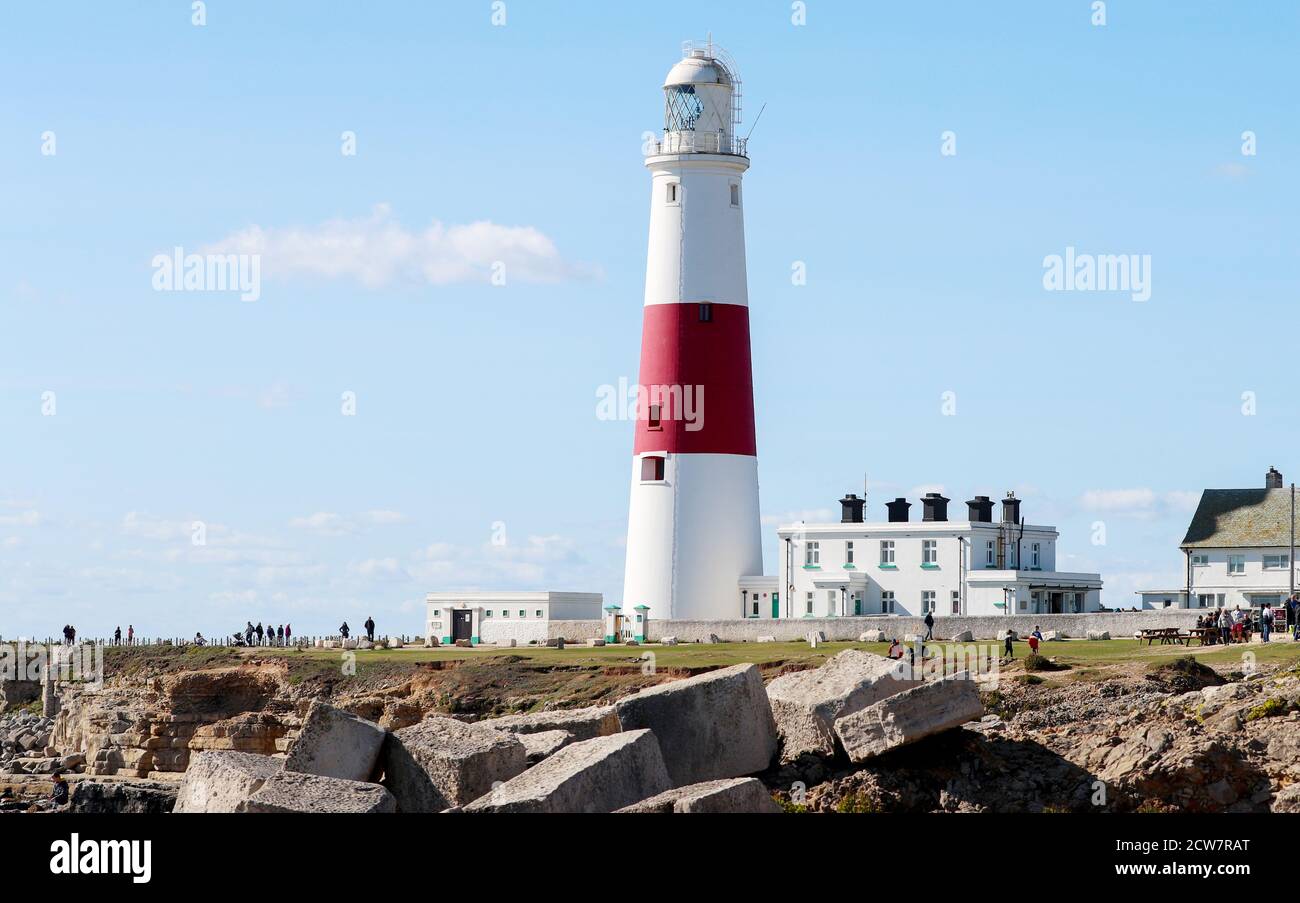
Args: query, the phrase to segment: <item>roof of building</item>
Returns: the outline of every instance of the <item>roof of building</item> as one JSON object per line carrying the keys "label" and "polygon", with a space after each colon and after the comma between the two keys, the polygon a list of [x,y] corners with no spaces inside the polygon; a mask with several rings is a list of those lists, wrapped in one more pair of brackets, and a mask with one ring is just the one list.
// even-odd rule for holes
{"label": "roof of building", "polygon": [[[1287,547],[1291,541],[1291,489],[1205,489],[1180,547],[1192,548]],[[1300,537],[1300,516],[1294,525]]]}

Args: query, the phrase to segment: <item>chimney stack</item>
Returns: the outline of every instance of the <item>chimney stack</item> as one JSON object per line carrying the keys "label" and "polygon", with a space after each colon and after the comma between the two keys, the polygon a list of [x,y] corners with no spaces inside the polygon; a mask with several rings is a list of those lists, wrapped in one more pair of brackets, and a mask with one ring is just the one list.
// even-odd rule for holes
{"label": "chimney stack", "polygon": [[886,506],[888,510],[888,522],[893,523],[909,522],[909,511],[911,504],[904,497],[900,497],[891,502],[887,502]]}
{"label": "chimney stack", "polygon": [[973,522],[988,523],[992,522],[992,514],[993,504],[989,497],[980,495],[975,497],[967,502],[969,514],[969,520]]}
{"label": "chimney stack", "polygon": [[1266,475],[1265,489],[1279,489],[1283,488],[1283,475],[1273,467],[1270,467]]}
{"label": "chimney stack", "polygon": [[842,508],[842,523],[862,523],[864,519],[863,515],[863,511],[865,500],[860,498],[855,494],[850,493],[840,500]]}
{"label": "chimney stack", "polygon": [[947,504],[949,500],[936,492],[925,493],[922,500],[923,506],[923,522],[947,522]]}
{"label": "chimney stack", "polygon": [[1019,523],[1020,519],[1020,500],[1016,498],[1013,491],[1007,493],[1007,495],[1002,501],[1002,522],[1012,524]]}

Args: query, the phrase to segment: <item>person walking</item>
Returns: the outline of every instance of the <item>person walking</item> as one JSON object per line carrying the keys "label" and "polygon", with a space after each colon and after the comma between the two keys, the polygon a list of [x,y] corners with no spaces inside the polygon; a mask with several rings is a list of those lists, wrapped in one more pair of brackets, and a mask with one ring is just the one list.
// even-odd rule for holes
{"label": "person walking", "polygon": [[292,633],[291,624],[286,624],[284,628],[284,636],[286,645],[292,645]]}
{"label": "person walking", "polygon": [[1274,621],[1274,615],[1272,607],[1266,602],[1262,607],[1260,619],[1262,642],[1269,643]]}
{"label": "person walking", "polygon": [[1219,610],[1218,623],[1221,641],[1225,646],[1231,644],[1231,630],[1232,620],[1230,612],[1225,608]]}
{"label": "person walking", "polygon": [[252,639],[254,632],[254,628],[251,621],[248,621],[244,632],[245,646],[252,646]]}
{"label": "person walking", "polygon": [[1300,641],[1300,593],[1293,593],[1287,603],[1288,615],[1292,629],[1293,641]]}
{"label": "person walking", "polygon": [[113,641],[113,646],[121,646],[122,632],[119,624],[115,629]]}
{"label": "person walking", "polygon": [[933,635],[934,619],[932,611],[927,610],[924,620],[924,623],[927,629],[923,640],[929,640],[933,639]]}
{"label": "person walking", "polygon": [[257,639],[257,645],[261,646],[263,642],[264,630],[262,623],[260,621],[253,630]]}
{"label": "person walking", "polygon": [[367,639],[372,642],[374,641],[375,627],[375,623],[372,616],[368,616],[364,626],[367,632]]}
{"label": "person walking", "polygon": [[285,629],[283,625],[277,627],[276,635],[277,637],[277,645],[281,647],[285,646]]}
{"label": "person walking", "polygon": [[1004,656],[1009,659],[1014,659],[1014,652],[1013,639],[1014,633],[1009,628],[1006,632],[1004,643]]}
{"label": "person walking", "polygon": [[135,634],[134,630],[133,625],[129,624],[127,634],[127,645],[130,646],[134,644],[134,638]]}

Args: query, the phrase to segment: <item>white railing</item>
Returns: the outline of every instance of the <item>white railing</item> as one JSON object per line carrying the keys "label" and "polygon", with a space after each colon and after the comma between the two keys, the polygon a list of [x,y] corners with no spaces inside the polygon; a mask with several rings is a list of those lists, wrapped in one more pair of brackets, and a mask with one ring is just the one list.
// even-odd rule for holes
{"label": "white railing", "polygon": [[662,140],[654,142],[651,154],[704,153],[743,156],[747,156],[747,139],[718,132],[702,132],[677,131],[665,133]]}

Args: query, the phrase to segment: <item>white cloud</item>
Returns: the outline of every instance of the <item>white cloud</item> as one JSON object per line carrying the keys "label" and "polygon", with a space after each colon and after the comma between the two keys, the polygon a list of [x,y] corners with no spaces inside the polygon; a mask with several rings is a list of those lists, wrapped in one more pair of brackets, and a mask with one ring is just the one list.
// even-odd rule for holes
{"label": "white cloud", "polygon": [[1200,498],[1200,492],[1177,490],[1159,493],[1149,488],[1130,488],[1126,489],[1095,489],[1084,492],[1080,498],[1080,505],[1085,510],[1095,512],[1107,512],[1119,515],[1138,517],[1150,517],[1189,513],[1195,510]]}
{"label": "white cloud", "polygon": [[317,512],[304,517],[293,518],[290,522],[290,526],[309,531],[319,536],[334,537],[358,534],[374,526],[382,526],[403,523],[407,518],[400,512],[389,510],[373,510],[354,515],[345,515],[332,512]]}
{"label": "white cloud", "polygon": [[799,510],[761,516],[761,524],[768,526],[777,526],[793,524],[798,522],[813,523],[824,523],[838,521],[839,514],[833,515],[830,509],[820,508]]}
{"label": "white cloud", "polygon": [[262,271],[269,277],[291,278],[297,276],[351,280],[373,290],[397,283],[425,283],[436,286],[470,282],[487,282],[498,264],[503,265],[506,282],[554,283],[599,276],[595,268],[563,260],[551,239],[532,226],[507,226],[485,221],[450,226],[435,220],[422,230],[410,231],[394,218],[389,204],[376,204],[369,216],[350,219],[334,218],[316,226],[272,228],[251,225],[201,249],[204,254],[260,254]]}

